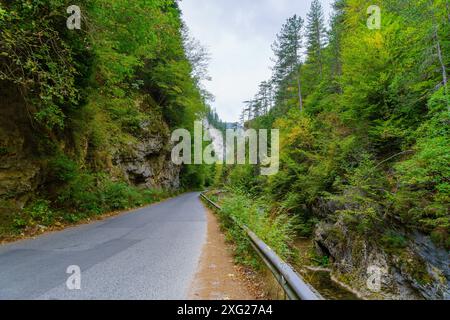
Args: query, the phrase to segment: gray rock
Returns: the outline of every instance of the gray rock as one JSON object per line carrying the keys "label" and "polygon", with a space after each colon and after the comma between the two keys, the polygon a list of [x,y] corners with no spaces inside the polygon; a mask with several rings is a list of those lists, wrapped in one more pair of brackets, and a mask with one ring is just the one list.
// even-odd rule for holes
{"label": "gray rock", "polygon": [[179,176],[181,167],[175,165],[171,160],[171,150],[168,137],[160,135],[149,136],[135,144],[130,144],[127,152],[120,151],[116,154],[113,162],[121,171],[124,177],[129,183],[145,188],[153,188],[176,189],[180,187],[180,183]]}
{"label": "gray rock", "polygon": [[[406,247],[395,253],[387,253],[372,236],[359,234],[350,231],[341,218],[335,223],[329,223],[323,222],[318,225],[315,232],[315,242],[317,251],[321,254],[329,256],[332,262],[334,275],[354,289],[360,297],[368,299],[400,299],[404,300],[419,299],[430,299],[435,300],[450,299],[450,272],[449,268],[450,261],[448,252],[435,246],[427,236],[417,233],[408,236],[408,243]],[[377,292],[371,291],[367,284],[369,276],[368,271],[371,266],[377,267],[384,271],[381,280],[381,291]]]}

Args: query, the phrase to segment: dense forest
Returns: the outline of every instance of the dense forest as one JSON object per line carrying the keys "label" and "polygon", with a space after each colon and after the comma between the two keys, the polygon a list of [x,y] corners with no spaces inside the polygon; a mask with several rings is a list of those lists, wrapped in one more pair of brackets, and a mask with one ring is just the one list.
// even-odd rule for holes
{"label": "dense forest", "polygon": [[38,233],[50,227],[87,219],[104,212],[133,207],[155,201],[168,195],[166,191],[200,187],[204,183],[205,174],[203,166],[187,168],[176,167],[170,160],[171,153],[170,132],[179,127],[192,129],[194,121],[210,113],[207,103],[211,96],[200,86],[205,74],[206,51],[190,35],[181,18],[181,13],[176,1],[81,0],[76,2],[81,12],[80,29],[67,27],[75,11],[67,9],[75,3],[61,0],[17,1],[2,1],[0,3],[0,94],[1,98],[0,141],[0,237],[11,237],[23,233]]}
{"label": "dense forest", "polygon": [[[281,139],[280,172],[272,177],[261,177],[253,166],[218,167],[215,183],[232,191],[224,201],[225,211],[237,216],[253,228],[285,258],[291,260],[294,253],[289,247],[298,235],[314,239],[316,261],[332,269],[336,278],[356,290],[362,297],[407,298],[449,298],[450,200],[450,103],[447,74],[450,63],[450,6],[446,0],[382,0],[373,2],[381,8],[381,28],[368,28],[368,2],[363,0],[338,0],[334,2],[334,12],[327,28],[321,2],[314,0],[305,20],[296,15],[286,20],[272,47],[275,58],[272,77],[262,82],[255,97],[246,103],[240,120],[246,128],[275,128],[280,130]],[[386,269],[382,293],[369,292],[366,285],[367,271],[372,264]],[[245,257],[247,248],[244,244],[238,250]],[[261,209],[267,213],[261,217]]]}
{"label": "dense forest", "polygon": [[[273,44],[274,61],[271,79],[263,79],[255,96],[245,103],[240,126],[249,129],[280,129],[280,171],[272,176],[260,175],[258,165],[175,165],[171,160],[171,132],[180,127],[194,131],[194,121],[202,120],[222,132],[239,125],[222,122],[211,104],[213,98],[202,85],[209,78],[207,72],[208,53],[188,32],[177,0],[79,0],[76,4],[81,10],[80,28],[68,28],[75,3],[64,0],[0,0],[0,241],[12,240],[95,218],[105,213],[136,207],[161,200],[177,192],[214,186],[225,214],[243,222],[288,262],[298,262],[297,240],[306,238],[312,245],[308,258],[318,267],[330,268],[334,279],[352,289],[362,298],[446,299],[450,298],[450,132],[450,102],[448,84],[448,67],[450,63],[450,5],[447,0],[362,0],[335,0],[328,25],[320,1],[314,0],[305,20],[297,14],[286,20]],[[234,238],[237,262],[258,268],[241,230],[222,219],[230,240]],[[384,270],[382,291],[370,291],[366,283],[368,271],[374,265]],[[374,4],[381,9],[381,25],[374,28],[368,6]]]}

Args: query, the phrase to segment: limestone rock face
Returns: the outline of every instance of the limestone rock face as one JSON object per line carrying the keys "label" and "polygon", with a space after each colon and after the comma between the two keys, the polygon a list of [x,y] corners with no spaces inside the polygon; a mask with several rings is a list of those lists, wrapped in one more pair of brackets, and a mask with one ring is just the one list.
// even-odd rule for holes
{"label": "limestone rock face", "polygon": [[182,167],[174,165],[171,159],[171,145],[168,134],[154,134],[147,132],[138,142],[130,143],[125,150],[119,150],[114,157],[113,164],[119,168],[124,178],[130,183],[140,187],[152,188],[175,189],[180,188],[180,182],[179,175]]}
{"label": "limestone rock face", "polygon": [[[49,181],[48,162],[51,156],[41,152],[41,143],[50,139],[39,137],[39,130],[35,130],[31,113],[36,110],[27,110],[34,107],[26,103],[14,85],[2,82],[0,86],[0,94],[3,98],[0,104],[0,222],[3,215],[13,216],[13,211],[22,209],[31,198],[36,197],[40,189],[48,191]],[[68,128],[66,132],[56,135],[50,132],[52,143],[60,149],[72,155],[77,155],[77,160],[81,167],[88,168],[99,168],[99,171],[109,172],[112,179],[124,179],[130,183],[144,188],[177,189],[180,185],[180,167],[173,164],[171,160],[171,147],[169,129],[162,118],[155,118],[152,123],[143,123],[140,132],[134,137],[130,138],[130,144],[118,146],[103,150],[101,154],[92,154],[89,150],[88,136],[80,136],[76,143],[72,139],[72,134]],[[80,144],[78,152],[74,150],[76,144]]]}
{"label": "limestone rock face", "polygon": [[[334,277],[349,286],[362,298],[373,299],[450,299],[450,289],[449,254],[443,249],[436,248],[429,238],[418,233],[406,235],[408,242],[405,248],[394,252],[386,252],[375,238],[368,235],[363,236],[350,231],[341,219],[335,223],[320,223],[315,232],[315,241],[317,252],[330,256],[333,266]],[[371,273],[371,269],[376,268],[381,271],[381,290],[375,290],[369,285]]]}
{"label": "limestone rock face", "polygon": [[0,104],[0,111],[1,115],[0,120],[0,200],[7,201],[13,200],[15,206],[21,208],[30,196],[36,189],[42,181],[42,172],[40,162],[32,156],[34,140],[34,136],[30,127],[25,104],[18,93],[14,89],[2,84],[0,87],[0,93],[4,99]]}

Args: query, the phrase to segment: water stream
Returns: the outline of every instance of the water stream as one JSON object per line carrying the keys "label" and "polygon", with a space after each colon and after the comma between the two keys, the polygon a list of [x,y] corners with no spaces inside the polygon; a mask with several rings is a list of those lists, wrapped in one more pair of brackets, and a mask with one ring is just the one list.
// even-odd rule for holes
{"label": "water stream", "polygon": [[301,274],[306,282],[316,289],[325,299],[330,300],[359,300],[357,296],[356,296],[351,292],[342,287],[333,281],[332,280],[329,272],[323,271],[318,271],[302,270]]}
{"label": "water stream", "polygon": [[312,246],[311,240],[303,239],[296,240],[296,246],[299,250],[300,259],[298,264],[294,266],[308,284],[309,284],[321,294],[326,300],[358,300],[358,297],[332,280],[330,272],[326,271],[312,271],[305,267],[311,265],[311,260],[308,256]]}

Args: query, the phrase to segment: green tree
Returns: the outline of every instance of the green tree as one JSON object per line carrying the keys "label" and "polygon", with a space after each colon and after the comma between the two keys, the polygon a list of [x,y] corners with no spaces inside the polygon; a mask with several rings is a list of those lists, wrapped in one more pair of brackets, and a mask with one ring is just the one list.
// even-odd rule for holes
{"label": "green tree", "polygon": [[307,49],[308,61],[315,66],[315,70],[319,73],[320,77],[323,77],[324,70],[324,60],[323,53],[327,40],[327,33],[324,18],[323,9],[319,0],[313,0],[311,6],[310,10],[307,16],[307,25],[306,29],[307,43]]}
{"label": "green tree", "polygon": [[273,68],[273,80],[276,84],[278,88],[278,100],[285,102],[285,100],[290,98],[283,89],[287,89],[291,87],[292,83],[295,83],[298,101],[298,106],[301,111],[303,108],[303,104],[301,78],[301,60],[303,41],[303,33],[302,35],[303,22],[302,18],[295,15],[288,19],[277,36],[277,38],[272,47],[275,57],[275,64]]}

